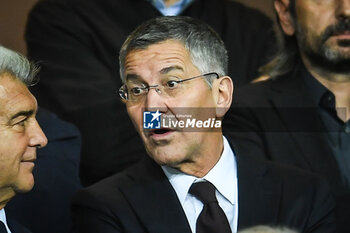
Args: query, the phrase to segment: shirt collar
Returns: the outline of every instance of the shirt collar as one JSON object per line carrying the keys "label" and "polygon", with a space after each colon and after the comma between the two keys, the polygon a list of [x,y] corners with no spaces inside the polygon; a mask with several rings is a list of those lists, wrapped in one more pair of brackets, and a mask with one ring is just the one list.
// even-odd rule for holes
{"label": "shirt collar", "polygon": [[334,98],[331,97],[334,97],[333,93],[331,92],[322,84],[315,78],[314,78],[304,65],[302,65],[302,77],[303,77],[312,99],[317,106],[326,107],[330,107],[328,101]]}
{"label": "shirt collar", "polygon": [[7,232],[11,233],[9,232],[11,232],[7,224],[6,216],[4,208],[0,210],[0,221],[4,223],[7,229]]}
{"label": "shirt collar", "polygon": [[236,187],[237,177],[237,170],[235,157],[233,152],[226,138],[223,136],[224,145],[224,149],[221,157],[216,165],[211,169],[207,175],[202,178],[212,183],[221,194],[231,202],[231,204],[235,204],[235,194],[237,190],[231,187]]}
{"label": "shirt collar", "polygon": [[174,188],[181,203],[184,202],[192,183],[199,181],[204,180],[211,182],[216,188],[231,204],[235,204],[236,200],[235,196],[237,191],[234,187],[237,187],[237,169],[236,160],[233,152],[226,138],[223,136],[224,145],[224,149],[222,154],[219,160],[213,168],[202,178],[198,178],[194,176],[188,175],[177,170],[166,166],[162,166],[163,171]]}

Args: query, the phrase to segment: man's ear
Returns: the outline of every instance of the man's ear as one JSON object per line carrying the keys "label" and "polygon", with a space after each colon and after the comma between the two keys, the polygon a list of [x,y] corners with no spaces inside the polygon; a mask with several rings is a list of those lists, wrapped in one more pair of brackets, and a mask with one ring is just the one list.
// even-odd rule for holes
{"label": "man's ear", "polygon": [[289,9],[290,4],[290,0],[276,0],[274,1],[274,5],[277,15],[278,15],[280,24],[283,30],[286,35],[290,36],[294,35],[295,31],[295,27],[293,21],[290,8]]}
{"label": "man's ear", "polygon": [[228,76],[224,76],[214,81],[213,86],[217,91],[216,92],[216,99],[215,97],[216,105],[216,117],[221,118],[219,117],[223,117],[230,107],[232,102],[233,88],[234,90],[232,79]]}

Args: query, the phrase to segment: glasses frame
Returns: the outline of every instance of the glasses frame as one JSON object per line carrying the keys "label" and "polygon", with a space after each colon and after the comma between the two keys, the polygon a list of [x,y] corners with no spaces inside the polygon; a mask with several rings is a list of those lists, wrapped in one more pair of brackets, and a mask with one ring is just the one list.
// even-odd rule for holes
{"label": "glasses frame", "polygon": [[[188,81],[198,78],[203,77],[214,75],[216,76],[216,79],[219,79],[219,74],[215,72],[211,72],[209,73],[203,74],[189,78],[181,80],[172,80],[172,81],[177,83],[178,84]],[[123,101],[129,101],[126,94],[125,96],[125,94],[127,91],[127,87],[125,83],[118,89],[118,93],[120,97]],[[145,96],[149,93],[150,89],[155,89],[157,93],[160,93],[160,89],[158,88],[160,84],[155,84],[157,85],[147,85],[143,87],[140,88],[147,91],[142,95],[146,95]]]}

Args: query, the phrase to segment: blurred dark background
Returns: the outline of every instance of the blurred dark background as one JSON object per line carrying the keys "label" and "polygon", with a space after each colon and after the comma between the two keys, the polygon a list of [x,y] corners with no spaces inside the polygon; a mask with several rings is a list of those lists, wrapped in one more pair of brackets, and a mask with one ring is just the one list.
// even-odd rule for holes
{"label": "blurred dark background", "polygon": [[[14,50],[24,53],[26,53],[26,48],[24,40],[24,33],[27,16],[28,13],[32,7],[38,0],[0,0],[0,44],[1,44]],[[235,0],[243,3],[249,6],[259,9],[267,15],[273,18],[273,10],[272,5],[273,0]]]}

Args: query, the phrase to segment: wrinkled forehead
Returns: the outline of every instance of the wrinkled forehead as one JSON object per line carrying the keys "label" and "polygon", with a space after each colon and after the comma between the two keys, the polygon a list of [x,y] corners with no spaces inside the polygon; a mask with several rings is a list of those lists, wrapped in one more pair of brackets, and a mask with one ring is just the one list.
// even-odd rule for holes
{"label": "wrinkled forehead", "polygon": [[15,85],[21,86],[18,80],[11,74],[7,72],[3,72],[1,73],[0,74],[0,97],[1,99],[8,98],[11,94],[15,94],[13,93],[11,93],[11,91]]}
{"label": "wrinkled forehead", "polygon": [[0,107],[3,114],[9,115],[18,111],[36,111],[37,107],[37,102],[34,96],[31,94],[26,85],[16,78],[8,74],[0,75]]}
{"label": "wrinkled forehead", "polygon": [[165,71],[174,70],[174,69],[170,67],[175,67],[179,70],[183,70],[185,72],[188,68],[193,65],[188,51],[182,43],[177,41],[171,40],[151,45],[144,49],[135,49],[129,52],[126,57],[125,62],[124,76],[126,80],[131,76],[135,75],[144,76],[150,75],[152,74],[161,73]]}

